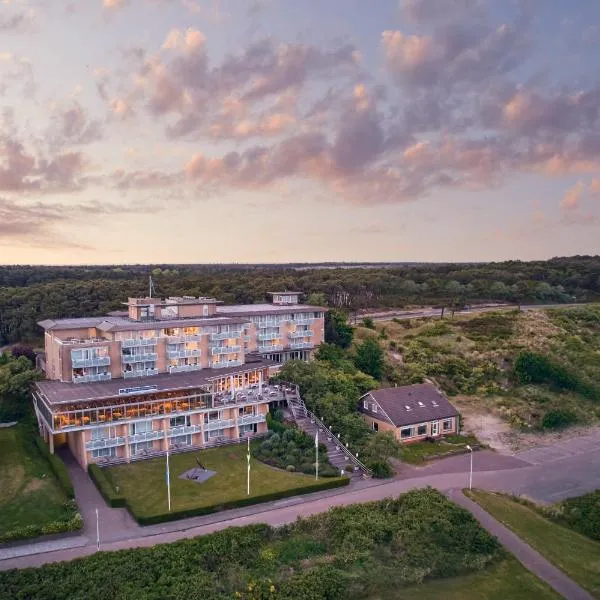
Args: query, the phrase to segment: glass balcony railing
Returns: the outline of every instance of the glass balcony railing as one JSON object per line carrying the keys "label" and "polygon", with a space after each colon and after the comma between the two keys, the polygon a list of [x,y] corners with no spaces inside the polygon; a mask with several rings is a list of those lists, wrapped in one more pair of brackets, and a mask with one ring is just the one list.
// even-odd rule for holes
{"label": "glass balcony railing", "polygon": [[105,448],[120,446],[125,444],[125,437],[108,437],[107,438],[103,438],[88,440],[85,445],[86,450],[91,450]]}
{"label": "glass balcony railing", "polygon": [[279,351],[283,350],[283,345],[279,344],[275,344],[277,345],[262,345],[258,346],[258,351],[261,352],[268,352]]}
{"label": "glass balcony railing", "polygon": [[256,324],[257,328],[260,329],[265,329],[274,327],[278,329],[282,322],[283,321],[264,321]]}
{"label": "glass balcony railing", "polygon": [[241,351],[241,346],[236,345],[234,346],[216,346],[211,348],[211,355],[227,354],[236,353]]}
{"label": "glass balcony railing", "polygon": [[248,415],[238,416],[237,421],[237,425],[244,425],[258,423],[266,421],[266,415],[262,414],[256,414],[252,415]]}
{"label": "glass balcony railing", "polygon": [[212,368],[216,368],[235,367],[240,366],[243,364],[242,360],[232,360],[228,361],[224,361],[214,362],[211,364]]}
{"label": "glass balcony railing", "polygon": [[106,366],[110,365],[110,356],[97,356],[89,358],[82,359],[76,358],[72,358],[72,368],[82,368],[98,366]]}
{"label": "glass balcony railing", "polygon": [[123,372],[123,377],[126,378],[144,377],[158,375],[159,372],[158,369],[143,369],[137,370],[127,371]]}
{"label": "glass balcony railing", "polygon": [[180,425],[182,426],[177,426],[167,429],[167,433],[168,437],[198,433],[202,431],[201,425],[188,425],[190,426]]}
{"label": "glass balcony railing", "polygon": [[311,342],[297,342],[293,343],[290,343],[289,345],[291,349],[302,349],[313,348],[315,345]]}
{"label": "glass balcony railing", "polygon": [[126,364],[141,362],[152,362],[156,361],[158,357],[156,353],[144,353],[142,354],[122,355],[122,362]]}
{"label": "glass balcony railing", "polygon": [[239,331],[234,331],[217,333],[211,334],[210,339],[212,341],[218,341],[230,339],[236,340],[240,338],[242,334],[241,330]]}
{"label": "glass balcony railing", "polygon": [[187,364],[185,365],[173,365],[168,367],[169,373],[173,374],[174,373],[178,373],[196,371],[202,369],[202,365],[198,364]]}
{"label": "glass balcony railing", "polygon": [[277,331],[270,333],[258,333],[257,337],[259,341],[263,341],[268,340],[277,339],[281,336],[278,328]]}
{"label": "glass balcony railing", "polygon": [[130,435],[128,439],[130,443],[134,443],[148,441],[156,440],[164,438],[165,434],[164,430],[154,430],[150,431],[142,432],[141,433]]}
{"label": "glass balcony railing", "polygon": [[111,373],[96,373],[98,374],[78,375],[73,375],[73,383],[87,383],[96,382],[107,381],[111,380]]}
{"label": "glass balcony railing", "polygon": [[312,324],[315,320],[314,318],[302,317],[298,317],[300,318],[295,318],[289,321],[289,323],[297,325],[303,325]]}
{"label": "glass balcony railing", "polygon": [[288,333],[288,338],[294,339],[297,338],[313,337],[314,333],[312,330],[306,329],[308,330],[298,330],[291,332]]}
{"label": "glass balcony railing", "polygon": [[204,423],[204,430],[207,431],[218,429],[225,429],[233,426],[235,422],[231,419],[219,419],[217,420],[213,420]]}
{"label": "glass balcony railing", "polygon": [[168,350],[167,355],[169,359],[175,359],[193,357],[201,357],[201,349],[187,349],[185,350]]}
{"label": "glass balcony railing", "polygon": [[121,343],[123,348],[128,348],[144,346],[153,346],[157,344],[159,338],[153,337],[149,338],[145,338],[127,339],[121,341]]}

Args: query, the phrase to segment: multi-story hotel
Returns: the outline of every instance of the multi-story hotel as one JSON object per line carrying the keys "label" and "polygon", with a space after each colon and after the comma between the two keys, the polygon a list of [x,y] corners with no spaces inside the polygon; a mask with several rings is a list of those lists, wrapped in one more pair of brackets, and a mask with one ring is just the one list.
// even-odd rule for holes
{"label": "multi-story hotel", "polygon": [[38,323],[45,331],[45,353],[41,364],[47,379],[36,384],[33,397],[40,430],[53,452],[56,445],[66,444],[83,467],[92,462],[119,462],[155,455],[168,449],[200,448],[264,433],[270,395],[264,386],[283,362],[294,358],[308,360],[324,336],[324,307],[297,304],[299,292],[272,292],[273,304],[220,306],[215,299],[202,297],[130,298],[126,310],[101,317],[46,320]]}

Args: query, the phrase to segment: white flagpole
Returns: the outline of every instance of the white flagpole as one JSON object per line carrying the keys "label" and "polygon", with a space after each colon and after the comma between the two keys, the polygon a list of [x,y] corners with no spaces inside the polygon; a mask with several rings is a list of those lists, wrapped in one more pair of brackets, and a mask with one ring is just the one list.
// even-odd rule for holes
{"label": "white flagpole", "polygon": [[99,552],[100,546],[100,542],[99,523],[99,513],[98,508],[95,509],[96,517],[96,523],[97,543],[97,549]]}
{"label": "white flagpole", "polygon": [[250,437],[247,438],[248,443],[247,456],[247,495],[250,495]]}
{"label": "white flagpole", "polygon": [[168,505],[168,511],[171,512],[171,495],[170,482],[169,459],[169,451],[167,447],[166,462],[166,481],[167,485]]}
{"label": "white flagpole", "polygon": [[316,480],[318,480],[318,427],[317,429],[315,440],[316,456]]}

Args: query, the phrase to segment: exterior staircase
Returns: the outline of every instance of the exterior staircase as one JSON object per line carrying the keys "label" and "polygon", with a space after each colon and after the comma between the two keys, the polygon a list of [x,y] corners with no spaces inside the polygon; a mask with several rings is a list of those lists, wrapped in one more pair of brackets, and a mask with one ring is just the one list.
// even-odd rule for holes
{"label": "exterior staircase", "polygon": [[343,444],[314,414],[309,411],[300,396],[298,387],[293,384],[284,384],[283,393],[289,409],[299,428],[314,439],[319,431],[319,443],[325,445],[329,462],[338,469],[343,469],[347,472],[348,465],[353,465],[353,471],[351,475],[366,478],[371,476],[371,471],[349,450]]}

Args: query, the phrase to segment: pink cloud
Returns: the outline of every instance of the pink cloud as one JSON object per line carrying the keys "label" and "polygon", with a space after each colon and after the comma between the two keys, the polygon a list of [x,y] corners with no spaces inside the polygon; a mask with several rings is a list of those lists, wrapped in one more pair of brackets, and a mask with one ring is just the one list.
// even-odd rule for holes
{"label": "pink cloud", "polygon": [[585,186],[582,181],[578,182],[572,187],[566,191],[560,203],[561,209],[568,211],[574,211],[579,209],[582,198],[585,191]]}

